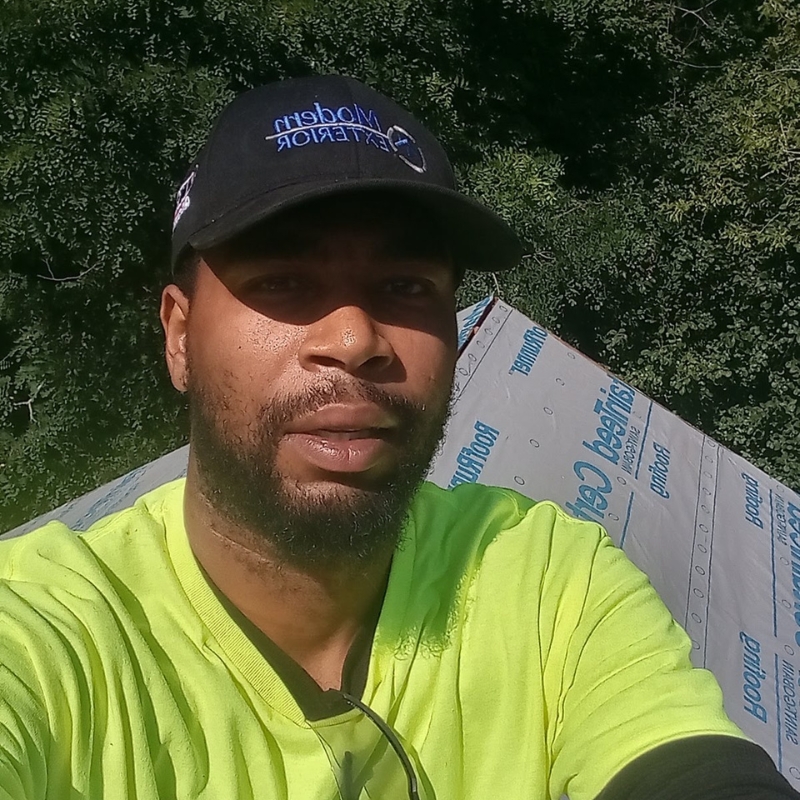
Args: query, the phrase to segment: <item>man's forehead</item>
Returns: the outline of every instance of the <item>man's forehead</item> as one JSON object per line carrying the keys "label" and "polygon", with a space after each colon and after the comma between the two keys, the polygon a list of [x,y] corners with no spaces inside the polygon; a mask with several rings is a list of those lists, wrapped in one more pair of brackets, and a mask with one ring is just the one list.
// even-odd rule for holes
{"label": "man's forehead", "polygon": [[447,258],[449,250],[441,227],[436,219],[416,202],[401,196],[377,194],[368,196],[359,194],[314,201],[278,214],[244,233],[224,247],[227,252],[250,257],[261,254],[278,256],[311,252],[339,239],[357,239],[378,249],[385,255],[432,257]]}

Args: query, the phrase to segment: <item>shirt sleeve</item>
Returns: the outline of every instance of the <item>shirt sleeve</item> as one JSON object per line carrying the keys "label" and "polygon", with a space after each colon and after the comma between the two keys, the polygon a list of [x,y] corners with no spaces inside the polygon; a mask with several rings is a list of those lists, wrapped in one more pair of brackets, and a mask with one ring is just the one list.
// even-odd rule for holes
{"label": "shirt sleeve", "polygon": [[[556,615],[567,624],[558,623],[561,646],[551,649],[550,674],[557,673],[558,694],[553,709],[550,788],[553,798],[564,791],[574,800],[594,798],[625,766],[654,748],[688,737],[714,734],[744,738],[740,730],[725,716],[721,691],[710,671],[692,668],[689,656],[691,643],[646,578],[598,527],[564,517],[567,536],[560,539],[573,539],[573,558],[561,557],[561,588]],[[569,541],[555,547],[569,553]]]}
{"label": "shirt sleeve", "polygon": [[658,747],[635,760],[621,770],[601,792],[595,800],[722,800],[800,800],[800,795],[777,770],[766,752],[753,743],[725,736],[699,736],[680,740]]}
{"label": "shirt sleeve", "polygon": [[43,705],[34,666],[15,633],[20,621],[3,612],[3,604],[8,602],[10,593],[0,584],[0,689],[0,800],[38,800],[45,797],[48,771],[47,761],[51,748],[47,715]]}

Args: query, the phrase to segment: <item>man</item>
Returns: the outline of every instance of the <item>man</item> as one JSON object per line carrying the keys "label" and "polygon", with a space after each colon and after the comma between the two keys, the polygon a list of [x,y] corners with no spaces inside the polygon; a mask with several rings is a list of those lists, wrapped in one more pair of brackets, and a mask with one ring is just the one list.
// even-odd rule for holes
{"label": "man", "polygon": [[450,493],[421,482],[445,427],[456,354],[454,291],[464,270],[511,268],[521,256],[515,235],[494,214],[455,191],[452,172],[439,143],[402,108],[354,80],[332,76],[286,81],[246,93],[225,109],[178,194],[173,241],[175,282],[164,290],[161,312],[171,381],[190,398],[191,442],[188,475],[77,536],[56,523],[0,547],[0,800],[63,798],[98,800],[321,798],[559,798],[797,798],[769,761],[724,715],[718,687],[709,673],[689,667],[689,643],[643,577],[597,526],[505,490],[465,484]]}

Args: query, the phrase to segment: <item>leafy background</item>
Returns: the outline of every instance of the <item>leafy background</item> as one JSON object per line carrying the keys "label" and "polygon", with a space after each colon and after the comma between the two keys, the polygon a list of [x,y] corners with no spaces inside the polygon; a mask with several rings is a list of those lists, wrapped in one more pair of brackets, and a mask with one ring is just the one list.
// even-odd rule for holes
{"label": "leafy background", "polygon": [[[218,110],[241,90],[279,78],[329,71],[355,75],[412,109],[446,144],[465,190],[496,207],[525,237],[529,251],[519,271],[499,275],[500,295],[686,419],[796,489],[800,487],[800,255],[800,8],[787,0],[706,0],[683,3],[631,0],[183,0],[7,0],[0,9],[0,266],[0,531],[8,528],[179,445],[186,439],[186,412],[166,380],[155,313],[165,279],[173,192]],[[472,276],[463,287],[463,304],[494,290],[491,276]]]}

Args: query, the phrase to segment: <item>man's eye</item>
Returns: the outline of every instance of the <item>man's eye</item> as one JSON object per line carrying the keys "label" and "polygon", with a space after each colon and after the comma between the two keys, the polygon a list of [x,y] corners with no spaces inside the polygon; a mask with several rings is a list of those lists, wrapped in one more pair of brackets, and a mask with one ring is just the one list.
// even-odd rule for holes
{"label": "man's eye", "polygon": [[272,276],[260,278],[252,282],[249,288],[253,291],[266,294],[278,294],[298,291],[301,286],[300,280],[295,276],[287,276]]}
{"label": "man's eye", "polygon": [[396,278],[387,282],[386,287],[387,292],[403,296],[421,296],[427,294],[428,290],[427,284],[422,280],[410,278]]}

